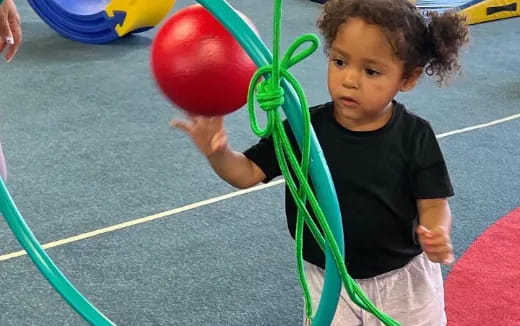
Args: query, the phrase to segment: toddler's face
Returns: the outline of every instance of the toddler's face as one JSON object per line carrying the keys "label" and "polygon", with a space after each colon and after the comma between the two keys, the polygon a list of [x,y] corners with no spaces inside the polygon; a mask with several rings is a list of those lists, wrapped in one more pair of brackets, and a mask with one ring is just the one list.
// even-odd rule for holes
{"label": "toddler's face", "polygon": [[329,52],[328,85],[329,91],[335,106],[335,116],[339,123],[348,128],[361,130],[365,128],[378,127],[381,123],[385,124],[391,114],[391,101],[399,90],[406,90],[409,82],[402,79],[404,64],[396,56],[382,29],[378,26],[365,23],[361,18],[354,17],[349,19],[339,27],[336,37],[332,44]]}

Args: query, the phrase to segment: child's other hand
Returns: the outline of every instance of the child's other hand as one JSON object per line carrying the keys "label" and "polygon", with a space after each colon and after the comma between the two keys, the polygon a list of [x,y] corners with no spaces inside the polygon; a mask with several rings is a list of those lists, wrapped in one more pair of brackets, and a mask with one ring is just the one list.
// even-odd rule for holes
{"label": "child's other hand", "polygon": [[429,259],[433,262],[445,264],[451,264],[454,262],[453,249],[449,235],[445,228],[441,226],[439,226],[431,230],[430,230],[420,224],[417,229],[417,233],[419,237],[419,241],[422,247]]}
{"label": "child's other hand", "polygon": [[214,117],[192,116],[188,116],[189,120],[185,121],[177,120],[173,120],[170,122],[170,126],[182,129],[191,136],[192,140],[202,153],[204,155],[208,157],[221,151],[228,147],[227,136],[223,125],[224,117]]}

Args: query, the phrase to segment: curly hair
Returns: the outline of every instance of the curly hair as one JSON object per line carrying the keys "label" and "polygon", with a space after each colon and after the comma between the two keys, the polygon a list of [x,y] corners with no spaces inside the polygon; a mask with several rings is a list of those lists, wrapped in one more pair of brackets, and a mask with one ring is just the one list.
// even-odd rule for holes
{"label": "curly hair", "polygon": [[404,78],[410,77],[413,71],[418,67],[423,68],[427,75],[436,75],[441,85],[449,75],[460,70],[459,58],[460,50],[469,40],[469,30],[464,18],[453,11],[446,11],[442,13],[431,11],[422,14],[409,0],[329,0],[323,7],[323,11],[317,23],[319,29],[325,40],[325,50],[328,51],[337,34],[338,28],[350,18],[355,17],[363,19],[367,23],[377,25],[381,27],[397,57],[404,62]]}

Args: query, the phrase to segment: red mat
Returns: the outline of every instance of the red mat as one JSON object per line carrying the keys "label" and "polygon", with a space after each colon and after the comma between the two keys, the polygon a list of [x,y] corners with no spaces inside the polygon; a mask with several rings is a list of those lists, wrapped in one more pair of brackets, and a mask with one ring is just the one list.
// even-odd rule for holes
{"label": "red mat", "polygon": [[454,266],[445,283],[446,301],[446,308],[449,326],[470,326],[486,325],[509,326],[520,326],[520,207],[498,221],[487,229],[470,247]]}

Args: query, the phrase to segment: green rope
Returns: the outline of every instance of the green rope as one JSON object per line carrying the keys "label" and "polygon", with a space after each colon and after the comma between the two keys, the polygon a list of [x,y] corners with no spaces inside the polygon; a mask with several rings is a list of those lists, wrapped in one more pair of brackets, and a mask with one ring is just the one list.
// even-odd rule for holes
{"label": "green rope", "polygon": [[[290,46],[280,62],[280,50],[282,7],[280,0],[275,0],[274,18],[273,63],[258,69],[251,80],[248,95],[248,108],[250,116],[251,127],[254,133],[260,137],[272,136],[276,155],[283,176],[297,207],[297,221],[295,238],[298,275],[304,295],[306,320],[311,321],[313,316],[312,307],[312,301],[305,275],[303,255],[303,234],[304,222],[308,226],[313,236],[324,252],[325,246],[329,246],[338,269],[343,283],[351,300],[363,309],[373,314],[387,326],[401,326],[385,313],[379,311],[348,273],[342,256],[330,227],[327,222],[323,212],[308,182],[308,175],[310,156],[310,136],[311,130],[310,115],[305,94],[296,78],[287,70],[310,55],[319,47],[319,39],[313,34],[305,34],[296,39]],[[284,104],[284,93],[280,83],[283,77],[296,91],[301,107],[303,118],[304,135],[301,147],[301,162],[298,162],[286,133],[278,108]],[[255,99],[259,102],[260,108],[267,113],[267,121],[264,129],[259,126],[255,108]],[[307,208],[307,200],[310,205],[322,230],[318,229]],[[296,50],[305,43],[310,43],[310,47],[295,55]],[[297,177],[298,186],[294,179],[292,173]],[[265,76],[265,80],[258,82]]]}

